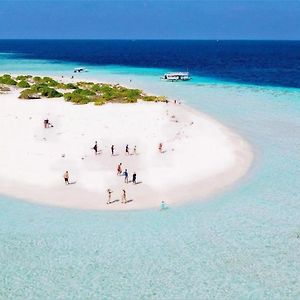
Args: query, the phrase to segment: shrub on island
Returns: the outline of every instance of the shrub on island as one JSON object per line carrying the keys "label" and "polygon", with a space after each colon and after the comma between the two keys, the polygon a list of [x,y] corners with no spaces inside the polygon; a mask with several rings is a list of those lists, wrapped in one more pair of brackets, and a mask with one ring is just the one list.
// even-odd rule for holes
{"label": "shrub on island", "polygon": [[70,83],[66,83],[68,84],[63,83],[59,83],[56,87],[56,88],[60,89],[69,90],[67,89],[73,90],[71,89],[75,90],[73,89],[78,89],[78,86],[74,85],[76,84]]}
{"label": "shrub on island", "polygon": [[[65,100],[77,104],[86,104],[92,102],[96,105],[102,105],[107,102],[126,103],[135,103],[140,99],[145,101],[160,102],[166,102],[166,98],[162,96],[155,96],[145,95],[140,89],[131,89],[123,87],[118,84],[114,85],[109,84],[88,82],[68,83],[61,83],[50,77],[45,76],[45,77],[26,75],[21,75],[16,77],[17,81],[8,74],[0,76],[0,84],[15,85],[25,89],[20,93],[20,98],[25,99],[33,99],[40,98],[41,96],[49,98],[55,98],[63,96]],[[74,90],[63,94],[54,88],[65,90]],[[30,86],[31,81],[34,83]]]}
{"label": "shrub on island", "polygon": [[49,77],[43,77],[42,79],[42,83],[44,83],[51,87],[57,87],[59,84],[59,82]]}
{"label": "shrub on island", "polygon": [[16,80],[21,81],[23,80],[27,80],[33,77],[30,75],[20,75],[16,77]]}
{"label": "shrub on island", "polygon": [[18,82],[17,85],[19,88],[29,88],[30,86],[30,85],[26,80],[22,80]]}
{"label": "shrub on island", "polygon": [[42,82],[42,78],[39,76],[35,76],[34,78],[33,76],[33,81],[36,83],[41,83]]}
{"label": "shrub on island", "polygon": [[95,98],[94,101],[94,105],[98,106],[103,105],[106,103],[104,99],[101,97],[97,97],[99,98]]}
{"label": "shrub on island", "polygon": [[26,89],[22,91],[21,92],[19,98],[22,99],[38,99],[40,98],[39,94],[35,93],[32,89]]}
{"label": "shrub on island", "polygon": [[47,84],[43,83],[38,83],[40,84],[35,84],[31,86],[31,90],[35,93],[38,93],[45,97],[50,98],[56,98],[61,97],[64,95],[53,88],[49,87]]}
{"label": "shrub on island", "polygon": [[160,102],[166,102],[166,97],[162,96],[152,96],[146,95],[141,98],[145,101],[149,101]]}
{"label": "shrub on island", "polygon": [[42,96],[49,98],[58,98],[63,96],[63,94],[52,88],[46,87],[48,88],[43,89],[41,93]]}
{"label": "shrub on island", "polygon": [[18,82],[14,80],[11,76],[12,75],[6,74],[2,75],[4,76],[0,76],[0,84],[12,85],[16,85],[17,83]]}
{"label": "shrub on island", "polygon": [[96,94],[95,92],[87,89],[83,89],[79,88],[75,90],[71,93],[78,95],[87,96],[95,96]]}
{"label": "shrub on island", "polygon": [[69,102],[72,102],[76,104],[86,104],[90,102],[91,102],[89,98],[85,95],[79,94],[73,92],[71,93],[65,93],[64,95],[64,99]]}
{"label": "shrub on island", "polygon": [[33,76],[33,81],[37,84],[44,84],[51,87],[57,87],[59,84],[59,82],[55,80],[50,77],[43,77],[43,78],[39,76],[35,76],[34,78]]}

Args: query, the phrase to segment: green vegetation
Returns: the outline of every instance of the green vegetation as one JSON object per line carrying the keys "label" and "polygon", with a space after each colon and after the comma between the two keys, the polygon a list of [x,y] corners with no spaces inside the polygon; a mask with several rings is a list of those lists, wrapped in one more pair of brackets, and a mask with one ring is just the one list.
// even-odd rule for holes
{"label": "green vegetation", "polygon": [[145,95],[147,96],[143,96],[143,100],[146,101],[162,102],[166,102],[166,97],[162,96],[149,96]]}
{"label": "green vegetation", "polygon": [[19,88],[29,88],[30,86],[30,85],[26,80],[22,80],[18,82],[17,85]]}
{"label": "green vegetation", "polygon": [[43,97],[52,98],[64,97],[65,100],[77,104],[82,104],[93,103],[98,106],[109,102],[114,103],[135,103],[139,100],[159,102],[166,102],[166,97],[145,95],[142,90],[126,88],[117,84],[117,85],[89,82],[65,83],[61,83],[50,77],[45,77],[26,75],[21,75],[13,78],[11,75],[6,74],[0,77],[0,83],[8,86],[13,85],[25,89],[20,92],[20,99],[35,99]]}
{"label": "green vegetation", "polygon": [[21,91],[19,98],[22,99],[39,99],[40,97],[39,95],[35,93],[32,89],[24,89],[26,90]]}
{"label": "green vegetation", "polygon": [[29,79],[33,77],[30,75],[20,75],[16,77],[16,80],[19,81],[23,80],[27,81]]}
{"label": "green vegetation", "polygon": [[76,89],[78,88],[78,86],[72,83],[66,83],[68,84],[63,83],[59,83],[57,86],[58,89],[62,89],[66,90],[71,89],[69,90]]}
{"label": "green vegetation", "polygon": [[49,98],[54,98],[61,97],[64,95],[53,88],[49,87],[46,83],[38,83],[40,84],[35,84],[31,86],[31,89],[33,93],[39,94],[42,96]]}
{"label": "green vegetation", "polygon": [[72,103],[79,104],[86,104],[90,102],[90,101],[89,97],[85,96],[86,95],[77,94],[73,92],[74,93],[65,93],[64,95],[64,99],[67,101],[74,102]]}
{"label": "green vegetation", "polygon": [[5,74],[2,76],[0,76],[0,84],[12,85],[16,85],[17,83],[18,82],[14,80],[11,76],[12,75]]}

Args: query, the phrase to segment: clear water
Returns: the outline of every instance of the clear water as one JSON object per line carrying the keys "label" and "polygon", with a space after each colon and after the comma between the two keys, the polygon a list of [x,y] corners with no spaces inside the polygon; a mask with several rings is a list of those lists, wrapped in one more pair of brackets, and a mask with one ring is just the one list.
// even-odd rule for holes
{"label": "clear water", "polygon": [[[82,76],[131,84],[159,94],[175,97],[215,117],[228,126],[232,127],[250,141],[256,154],[256,160],[250,173],[237,185],[205,202],[194,202],[162,212],[155,210],[132,212],[94,212],[62,209],[36,205],[5,197],[0,197],[0,299],[7,299],[300,299],[300,236],[300,192],[300,91],[296,89],[246,85],[199,77],[188,83],[167,83],[158,81],[158,76],[165,70],[115,66],[89,66],[90,72]],[[4,55],[0,59],[0,69],[5,71],[71,75],[73,63],[53,63],[41,60],[12,59]]]}

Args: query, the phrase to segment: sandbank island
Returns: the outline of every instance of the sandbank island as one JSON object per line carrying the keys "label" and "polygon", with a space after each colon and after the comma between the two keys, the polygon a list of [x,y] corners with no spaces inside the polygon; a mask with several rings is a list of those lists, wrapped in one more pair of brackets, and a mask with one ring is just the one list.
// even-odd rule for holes
{"label": "sandbank island", "polygon": [[[71,82],[65,79],[55,79],[48,77],[19,76],[1,75],[0,80],[0,135],[1,139],[0,158],[0,193],[43,204],[72,208],[103,210],[124,210],[154,208],[159,208],[162,200],[170,207],[187,201],[203,199],[231,185],[245,174],[250,167],[253,156],[249,144],[237,134],[213,119],[185,105],[169,101],[164,97],[145,95],[141,90],[94,82]],[[64,175],[67,170],[69,174],[69,184],[64,183]],[[126,203],[121,202],[124,189],[126,193]],[[110,204],[108,204],[108,190],[112,191]],[[124,175],[126,168],[128,173],[128,184]],[[135,184],[132,182],[134,172],[136,176]],[[121,162],[120,175],[117,169]]]}

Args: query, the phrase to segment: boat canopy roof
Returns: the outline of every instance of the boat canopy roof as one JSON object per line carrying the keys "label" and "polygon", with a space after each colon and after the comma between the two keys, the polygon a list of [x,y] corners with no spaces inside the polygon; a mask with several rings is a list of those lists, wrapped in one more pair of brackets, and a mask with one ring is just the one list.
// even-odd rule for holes
{"label": "boat canopy roof", "polygon": [[164,75],[175,76],[188,76],[189,74],[189,72],[169,72]]}

